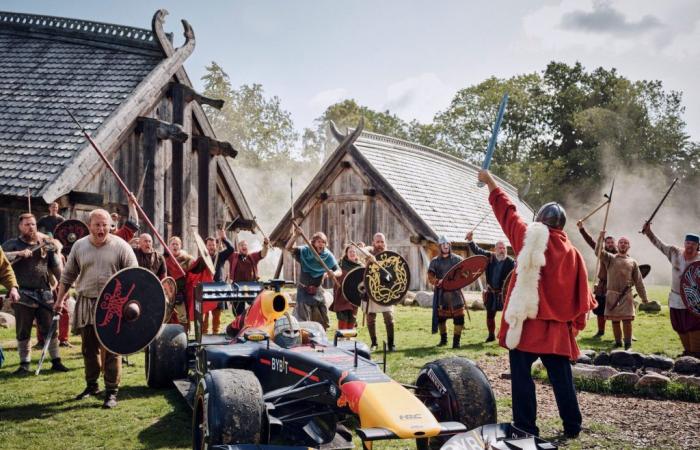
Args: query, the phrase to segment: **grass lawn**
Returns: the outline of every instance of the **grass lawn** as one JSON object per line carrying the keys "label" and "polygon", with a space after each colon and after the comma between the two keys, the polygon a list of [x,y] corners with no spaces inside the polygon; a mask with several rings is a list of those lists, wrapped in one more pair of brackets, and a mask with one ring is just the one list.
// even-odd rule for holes
{"label": "grass lawn", "polygon": [[[150,390],[145,385],[143,353],[128,358],[132,365],[124,367],[118,408],[108,411],[100,409],[102,399],[73,400],[74,396],[84,388],[82,359],[79,348],[79,338],[73,337],[74,349],[61,349],[65,364],[73,370],[67,373],[44,372],[38,377],[19,378],[12,375],[18,364],[18,357],[15,349],[14,330],[0,329],[0,340],[5,350],[6,362],[0,374],[0,448],[7,449],[45,448],[106,449],[139,448],[148,449],[190,449],[191,411],[175,390]],[[485,344],[485,312],[473,312],[462,337],[462,349],[456,350],[434,347],[439,338],[430,334],[430,310],[411,307],[397,307],[397,352],[388,356],[389,374],[401,382],[412,383],[418,371],[426,362],[446,356],[458,355],[477,360],[487,355],[506,355],[506,351],[493,343]],[[650,298],[660,301],[664,307],[659,314],[640,313],[635,323],[634,333],[638,340],[634,345],[634,350],[646,353],[658,353],[674,357],[682,351],[678,338],[671,328],[666,298],[668,287],[648,287]],[[592,339],[596,324],[591,321],[580,337],[580,347],[607,350],[612,348],[612,333],[609,327],[604,339]],[[598,433],[609,435],[610,439],[598,443],[599,448],[617,448],[614,438],[615,430],[607,426],[597,426],[593,418],[587,418]],[[498,398],[499,420],[510,420],[510,397]],[[540,424],[544,436],[553,435],[561,427],[557,421],[544,421]],[[374,448],[415,448],[411,443],[403,441],[377,443]],[[35,350],[33,354],[32,369],[36,368],[40,352]],[[361,329],[359,338],[368,342],[367,329]],[[574,441],[569,448],[578,448],[585,443]],[[384,334],[384,328],[379,319],[379,333]]]}

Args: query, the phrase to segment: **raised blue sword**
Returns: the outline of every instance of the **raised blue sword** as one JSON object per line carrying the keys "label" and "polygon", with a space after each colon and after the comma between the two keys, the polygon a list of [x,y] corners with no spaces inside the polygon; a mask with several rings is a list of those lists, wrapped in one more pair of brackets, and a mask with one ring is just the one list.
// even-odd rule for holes
{"label": "raised blue sword", "polygon": [[[482,165],[482,170],[488,170],[490,166],[492,158],[495,148],[499,131],[504,115],[505,111],[508,101],[508,93],[505,93],[500,104],[491,137],[489,141],[485,156]],[[483,187],[485,185],[481,182],[477,182],[479,187]]]}

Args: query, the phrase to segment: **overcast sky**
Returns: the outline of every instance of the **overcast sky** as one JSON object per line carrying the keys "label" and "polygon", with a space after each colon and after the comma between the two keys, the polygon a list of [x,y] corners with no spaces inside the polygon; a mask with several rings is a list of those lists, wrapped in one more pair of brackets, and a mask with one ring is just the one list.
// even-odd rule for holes
{"label": "overcast sky", "polygon": [[199,89],[205,65],[214,60],[226,70],[235,86],[245,83],[261,83],[267,94],[280,96],[284,108],[291,111],[297,129],[307,127],[331,103],[348,97],[375,109],[389,109],[406,120],[430,121],[436,112],[446,107],[456,91],[493,75],[502,77],[542,70],[549,61],[581,62],[587,69],[616,67],[622,75],[632,79],[660,79],[666,89],[683,90],[688,132],[694,140],[700,140],[700,94],[698,89],[700,48],[700,1],[557,1],[359,1],[162,1],[59,1],[2,0],[0,10],[70,17],[149,28],[153,12],[167,3],[166,31],[175,32],[177,46],[183,41],[179,19],[186,18],[195,30],[197,45],[185,67]]}

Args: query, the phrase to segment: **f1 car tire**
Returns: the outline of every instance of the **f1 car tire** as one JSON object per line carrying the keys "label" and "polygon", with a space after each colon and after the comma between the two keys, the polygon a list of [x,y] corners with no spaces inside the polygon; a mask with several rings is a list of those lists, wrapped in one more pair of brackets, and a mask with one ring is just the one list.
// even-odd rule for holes
{"label": "f1 car tire", "polygon": [[187,336],[182,326],[177,324],[167,324],[162,326],[160,333],[145,349],[145,370],[147,385],[152,388],[164,388],[172,386],[173,380],[185,378],[187,374]]}
{"label": "f1 car tire", "polygon": [[204,450],[217,445],[240,444],[257,444],[267,442],[267,420],[262,388],[256,376],[251,371],[235,369],[220,369],[207,372],[198,384],[195,399],[193,415],[193,449]]}
{"label": "f1 car tire", "polygon": [[[483,425],[497,423],[497,413],[495,396],[487,378],[481,369],[473,362],[464,358],[455,357],[437,360],[426,364],[418,374],[416,396],[422,400],[438,421],[455,421],[464,424],[468,431]],[[445,438],[418,439],[417,444],[419,449],[438,448],[445,442]]]}

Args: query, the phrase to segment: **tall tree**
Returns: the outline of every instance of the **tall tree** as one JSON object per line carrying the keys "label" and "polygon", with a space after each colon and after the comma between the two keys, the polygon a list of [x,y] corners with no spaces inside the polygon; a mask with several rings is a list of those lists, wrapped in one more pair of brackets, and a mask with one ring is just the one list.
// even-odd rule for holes
{"label": "tall tree", "polygon": [[292,152],[297,144],[298,137],[290,113],[282,108],[280,99],[276,96],[267,99],[261,84],[243,85],[236,89],[232,88],[228,74],[217,63],[213,62],[206,68],[206,73],[202,78],[205,84],[204,94],[210,97],[223,99],[225,103],[223,108],[219,111],[207,107],[207,113],[215,130],[220,137],[229,141],[241,152],[239,157],[247,163],[256,164],[264,161],[279,160],[290,160]]}

